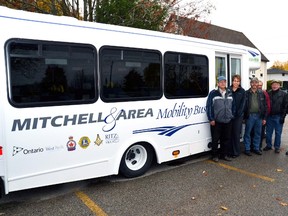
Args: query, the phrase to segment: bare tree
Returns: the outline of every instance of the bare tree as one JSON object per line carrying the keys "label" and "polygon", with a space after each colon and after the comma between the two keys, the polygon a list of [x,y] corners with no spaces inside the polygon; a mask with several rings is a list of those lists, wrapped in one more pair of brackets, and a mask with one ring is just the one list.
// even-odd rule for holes
{"label": "bare tree", "polygon": [[[207,21],[207,19],[212,12],[212,11],[216,9],[214,5],[211,2],[211,0],[194,0],[190,1],[186,0],[164,0],[164,1],[169,9],[168,14],[168,18],[167,16],[163,26],[162,31],[178,34],[182,34],[186,35],[186,33],[191,25],[193,25],[198,20]],[[207,28],[207,26],[203,26],[205,27],[200,27],[203,28]],[[183,20],[185,20],[185,23],[183,23]]]}

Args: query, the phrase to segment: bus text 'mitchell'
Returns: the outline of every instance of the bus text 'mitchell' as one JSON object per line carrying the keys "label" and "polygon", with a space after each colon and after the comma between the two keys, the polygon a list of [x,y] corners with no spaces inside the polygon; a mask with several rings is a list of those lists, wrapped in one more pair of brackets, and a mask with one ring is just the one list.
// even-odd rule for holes
{"label": "bus text 'mitchell'", "polygon": [[88,124],[99,122],[103,122],[104,121],[102,118],[102,113],[98,113],[98,119],[93,112],[88,114],[78,114],[80,115],[75,114],[71,116],[67,115],[61,115],[53,117],[47,117],[31,118],[27,118],[23,120],[19,119],[15,119],[13,122],[12,129],[11,131],[18,131],[34,129],[45,128],[48,126],[46,125],[50,125],[53,127],[60,127],[69,125]]}
{"label": "bus text 'mitchell'", "polygon": [[117,112],[117,109],[106,116],[103,116],[102,112],[98,113],[98,115],[94,113],[77,114],[71,115],[60,115],[52,117],[27,118],[23,120],[19,119],[14,119],[11,131],[18,131],[45,128],[49,125],[53,127],[57,127],[77,125],[84,124],[90,124],[99,122],[103,122],[107,123],[107,118],[112,119],[110,123],[117,120],[122,119],[126,120],[127,119],[145,118],[148,116],[153,117],[153,110],[150,108],[146,110],[144,109],[135,109],[126,111],[122,109]]}

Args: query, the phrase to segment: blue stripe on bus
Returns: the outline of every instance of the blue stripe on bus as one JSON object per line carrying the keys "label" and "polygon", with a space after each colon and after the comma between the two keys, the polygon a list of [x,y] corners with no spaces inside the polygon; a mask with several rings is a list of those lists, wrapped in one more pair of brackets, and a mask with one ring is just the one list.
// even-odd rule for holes
{"label": "blue stripe on bus", "polygon": [[180,126],[166,126],[151,128],[143,129],[139,130],[135,130],[134,129],[133,134],[145,133],[150,132],[161,132],[157,134],[159,135],[172,136],[173,134],[184,128],[189,126],[193,126],[197,125],[204,124],[208,123],[208,121],[204,122],[201,122],[192,124],[188,124]]}

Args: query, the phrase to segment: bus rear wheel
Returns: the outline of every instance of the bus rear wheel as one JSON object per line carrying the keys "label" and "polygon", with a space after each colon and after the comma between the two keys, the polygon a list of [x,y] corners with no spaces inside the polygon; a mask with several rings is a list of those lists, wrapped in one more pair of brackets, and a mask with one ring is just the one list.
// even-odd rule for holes
{"label": "bus rear wheel", "polygon": [[152,163],[153,157],[153,151],[150,145],[148,145],[144,143],[139,143],[131,146],[127,149],[122,157],[120,165],[120,171],[119,169],[120,174],[126,177],[130,178],[140,176],[144,174],[150,167]]}

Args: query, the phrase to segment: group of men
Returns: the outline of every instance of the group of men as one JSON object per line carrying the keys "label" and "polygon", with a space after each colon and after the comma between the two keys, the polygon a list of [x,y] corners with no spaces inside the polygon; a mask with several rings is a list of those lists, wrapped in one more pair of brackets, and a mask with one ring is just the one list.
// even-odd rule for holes
{"label": "group of men", "polygon": [[[274,147],[275,153],[280,153],[281,139],[282,132],[288,105],[288,96],[285,92],[281,90],[281,82],[276,80],[271,81],[271,89],[267,92],[262,89],[263,83],[255,77],[250,80],[250,88],[245,91],[243,89],[244,106],[243,113],[241,114],[245,123],[245,131],[243,141],[245,148],[244,154],[251,157],[253,152],[258,155],[262,155],[262,141],[266,130],[266,145],[263,149],[263,151],[269,151]],[[236,134],[233,130],[232,123],[237,110],[240,109],[235,102],[235,98],[238,94],[233,94],[232,87],[227,87],[227,81],[225,76],[219,76],[217,80],[217,88],[210,92],[207,99],[207,116],[210,123],[212,142],[212,160],[218,162],[219,158],[227,161],[231,161],[231,155],[236,157],[240,155],[233,155],[231,146],[232,134]],[[274,146],[272,142],[272,136],[275,131]],[[240,133],[237,128],[236,133]],[[220,141],[220,149],[218,147]],[[288,150],[285,154],[288,155]]]}

